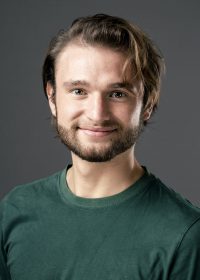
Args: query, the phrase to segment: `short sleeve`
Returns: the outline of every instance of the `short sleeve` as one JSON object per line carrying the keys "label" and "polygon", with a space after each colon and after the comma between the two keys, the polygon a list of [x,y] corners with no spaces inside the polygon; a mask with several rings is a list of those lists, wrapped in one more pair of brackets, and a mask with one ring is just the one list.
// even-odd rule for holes
{"label": "short sleeve", "polygon": [[6,264],[6,255],[4,249],[3,229],[3,223],[4,211],[3,202],[0,202],[0,280],[9,280],[11,279]]}
{"label": "short sleeve", "polygon": [[169,279],[172,280],[178,279],[185,280],[199,280],[200,278],[200,218],[195,222],[190,226],[190,227],[185,233],[180,243],[175,256],[174,261],[172,265],[172,268]]}

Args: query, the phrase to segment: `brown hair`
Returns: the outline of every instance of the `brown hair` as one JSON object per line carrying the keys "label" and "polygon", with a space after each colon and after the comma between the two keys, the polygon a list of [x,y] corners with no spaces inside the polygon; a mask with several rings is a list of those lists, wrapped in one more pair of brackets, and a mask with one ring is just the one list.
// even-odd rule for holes
{"label": "brown hair", "polygon": [[141,79],[143,83],[144,89],[143,108],[146,108],[150,102],[153,107],[153,111],[157,108],[160,92],[160,86],[162,69],[164,68],[164,62],[161,53],[148,36],[138,27],[121,18],[102,14],[97,14],[93,16],[83,17],[74,20],[71,26],[68,30],[61,30],[56,37],[53,38],[50,44],[43,66],[43,83],[44,91],[47,97],[46,88],[48,81],[53,87],[56,92],[55,69],[56,59],[66,45],[71,42],[77,40],[90,45],[100,45],[111,48],[115,50],[126,54],[129,64],[131,64],[136,72],[137,78]]}

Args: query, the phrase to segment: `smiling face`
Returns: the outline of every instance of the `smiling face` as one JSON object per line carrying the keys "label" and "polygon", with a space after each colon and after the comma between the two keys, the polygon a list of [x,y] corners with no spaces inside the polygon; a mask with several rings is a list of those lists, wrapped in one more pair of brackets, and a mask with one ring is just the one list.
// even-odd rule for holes
{"label": "smiling face", "polygon": [[51,98],[53,90],[50,84],[47,85],[47,91],[51,110],[53,115],[56,119],[56,125],[58,133],[63,143],[75,154],[85,160],[92,162],[101,162],[110,160],[119,154],[132,149],[140,133],[143,126],[143,121],[150,117],[150,111],[142,112],[143,86],[140,81],[133,81],[131,73],[127,69],[124,80],[123,68],[126,58],[122,53],[116,52],[109,48],[98,46],[89,46],[74,44],[70,44],[59,54],[56,64],[56,92],[54,102]]}

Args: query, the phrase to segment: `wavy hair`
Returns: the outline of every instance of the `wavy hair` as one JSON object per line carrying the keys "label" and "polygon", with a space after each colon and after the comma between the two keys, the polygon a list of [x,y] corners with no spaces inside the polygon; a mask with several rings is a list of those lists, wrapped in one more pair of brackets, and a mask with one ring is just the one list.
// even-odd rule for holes
{"label": "wavy hair", "polygon": [[78,41],[84,44],[88,44],[93,46],[98,45],[104,46],[123,53],[127,56],[126,66],[130,65],[133,70],[133,78],[141,79],[144,89],[143,106],[144,110],[150,103],[153,108],[153,112],[157,108],[160,94],[161,75],[164,68],[164,60],[159,50],[148,36],[140,28],[124,19],[117,17],[104,14],[97,14],[93,16],[81,17],[73,21],[72,25],[66,30],[60,30],[58,34],[51,40],[43,66],[43,86],[46,97],[47,97],[46,87],[48,82],[53,86],[55,92],[56,92],[55,69],[57,57],[68,44],[74,41]]}

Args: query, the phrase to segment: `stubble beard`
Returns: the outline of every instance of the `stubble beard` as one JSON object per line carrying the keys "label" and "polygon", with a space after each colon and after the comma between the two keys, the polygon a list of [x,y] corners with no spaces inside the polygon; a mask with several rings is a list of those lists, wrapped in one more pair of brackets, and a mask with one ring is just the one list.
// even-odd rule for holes
{"label": "stubble beard", "polygon": [[57,136],[66,147],[73,153],[79,157],[83,160],[90,162],[104,162],[112,160],[113,158],[129,149],[134,146],[142,131],[144,126],[142,118],[140,118],[139,122],[136,126],[127,128],[124,129],[119,123],[107,121],[100,125],[103,127],[108,127],[113,126],[118,128],[113,132],[113,136],[109,138],[109,140],[105,142],[95,143],[83,143],[79,140],[78,133],[79,127],[78,123],[74,123],[70,129],[69,129],[58,123],[58,119],[55,117],[53,117],[53,124],[55,127],[57,132]]}

